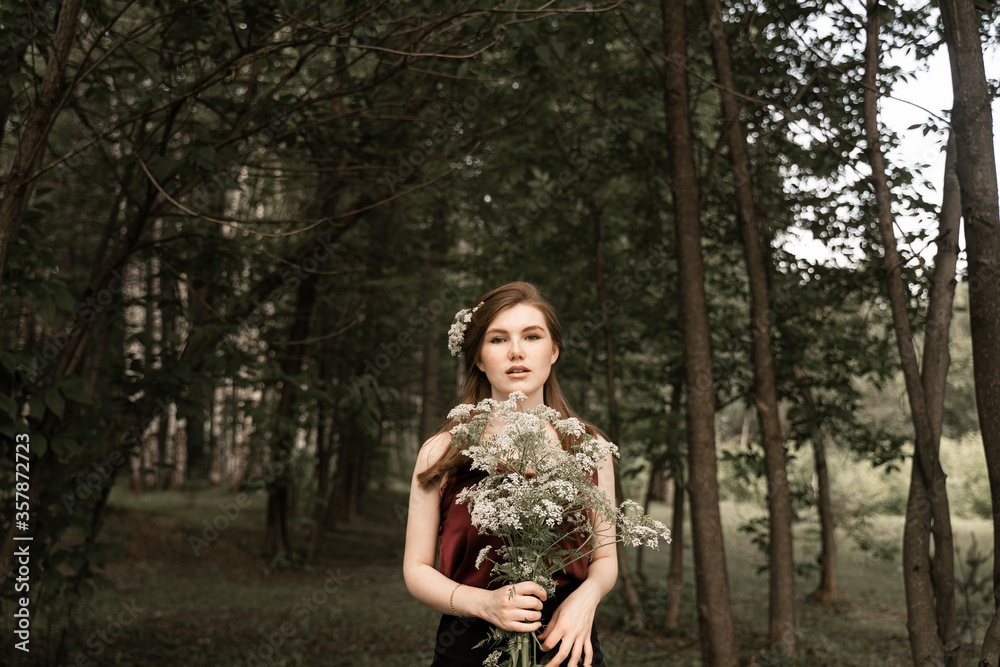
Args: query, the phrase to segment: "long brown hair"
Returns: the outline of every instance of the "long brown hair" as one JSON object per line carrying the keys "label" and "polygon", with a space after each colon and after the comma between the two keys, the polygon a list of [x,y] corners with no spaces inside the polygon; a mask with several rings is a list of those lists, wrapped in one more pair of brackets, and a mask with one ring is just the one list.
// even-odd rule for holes
{"label": "long brown hair", "polygon": [[[492,388],[486,375],[477,365],[479,354],[485,334],[490,324],[501,311],[519,304],[535,306],[543,315],[554,345],[562,351],[563,332],[553,308],[532,284],[525,282],[512,282],[494,289],[476,302],[477,309],[466,328],[462,348],[465,366],[465,385],[461,403],[475,404],[492,396]],[[469,460],[458,447],[449,447],[434,464],[418,475],[418,483],[423,487],[431,486],[443,476]],[[569,406],[560,388],[556,375],[556,368],[554,364],[543,387],[543,403],[559,412],[562,418],[579,417]],[[599,435],[598,428],[581,419],[588,434],[595,437]],[[562,447],[568,451],[576,444],[575,439],[563,438]],[[447,432],[458,423],[450,419],[436,435]]]}

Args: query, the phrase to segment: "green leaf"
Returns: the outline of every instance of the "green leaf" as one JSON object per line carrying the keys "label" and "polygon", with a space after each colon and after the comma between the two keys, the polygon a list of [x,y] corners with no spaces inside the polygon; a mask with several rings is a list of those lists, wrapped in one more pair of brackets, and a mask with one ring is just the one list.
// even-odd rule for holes
{"label": "green leaf", "polygon": [[38,394],[33,394],[28,398],[29,414],[34,419],[39,420],[44,416],[45,410],[45,402],[42,396]]}
{"label": "green leaf", "polygon": [[84,386],[84,382],[82,378],[78,376],[71,376],[64,379],[59,385],[63,395],[68,399],[82,405],[90,405],[94,403],[94,399],[92,395],[87,392]]}
{"label": "green leaf", "polygon": [[78,573],[83,569],[86,564],[86,560],[83,555],[77,552],[71,552],[66,559],[67,563],[74,573]]}
{"label": "green leaf", "polygon": [[213,167],[216,161],[216,152],[213,146],[208,145],[204,145],[199,147],[192,152],[192,157],[195,164],[204,169],[209,169]]}
{"label": "green leaf", "polygon": [[94,575],[91,579],[96,592],[115,592],[115,587],[113,582],[105,576],[99,573],[94,573]]}
{"label": "green leaf", "polygon": [[44,323],[52,323],[55,319],[56,307],[56,303],[50,295],[41,296],[36,303],[36,312],[40,320]]}
{"label": "green leaf", "polygon": [[46,438],[40,434],[36,434],[31,437],[31,447],[34,454],[40,457],[44,455],[48,450],[48,442]]}
{"label": "green leaf", "polygon": [[54,301],[57,307],[67,313],[74,314],[77,308],[77,301],[69,289],[64,285],[59,285],[54,288],[52,293]]}
{"label": "green leaf", "polygon": [[41,586],[47,589],[56,591],[60,590],[67,578],[67,576],[55,568],[49,568],[44,570],[43,570],[40,578],[41,582]]}
{"label": "green leaf", "polygon": [[52,449],[54,454],[61,459],[66,459],[77,452],[73,450],[79,450],[79,445],[72,440],[61,435],[55,435],[52,442]]}
{"label": "green leaf", "polygon": [[9,416],[12,421],[17,419],[19,411],[17,402],[10,396],[2,395],[4,396],[0,396],[0,411]]}
{"label": "green leaf", "polygon": [[168,156],[153,155],[147,162],[150,170],[158,181],[162,183],[170,177],[181,162]]}
{"label": "green leaf", "polygon": [[102,548],[96,544],[90,543],[85,548],[85,556],[88,562],[94,567],[100,569],[104,567],[105,559]]}
{"label": "green leaf", "polygon": [[16,372],[17,368],[17,357],[13,354],[4,350],[0,350],[0,366],[12,373]]}
{"label": "green leaf", "polygon": [[59,391],[58,386],[53,385],[48,388],[45,395],[45,403],[48,407],[57,417],[61,418],[65,410],[65,400]]}

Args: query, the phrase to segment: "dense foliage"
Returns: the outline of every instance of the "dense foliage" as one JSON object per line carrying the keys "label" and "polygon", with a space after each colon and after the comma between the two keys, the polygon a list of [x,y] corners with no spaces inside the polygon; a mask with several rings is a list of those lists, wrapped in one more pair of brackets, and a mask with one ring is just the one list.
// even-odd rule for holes
{"label": "dense foliage", "polygon": [[[105,548],[96,543],[107,493],[118,477],[143,490],[206,482],[268,489],[268,540],[261,550],[272,563],[302,564],[328,532],[354,516],[368,493],[387,480],[407,478],[419,442],[439,428],[456,394],[457,371],[443,337],[453,313],[506,280],[531,280],[553,302],[566,330],[559,378],[575,410],[618,434],[626,486],[634,491],[666,469],[681,477],[678,406],[683,365],[676,305],[677,274],[664,124],[664,68],[682,66],[689,71],[720,441],[741,442],[723,452],[738,495],[755,486],[764,466],[755,426],[747,286],[707,31],[697,7],[689,7],[690,58],[683,64],[664,60],[660,2],[328,2],[88,1],[0,6],[0,160],[5,261],[0,296],[0,418],[6,563],[14,530],[14,437],[30,435],[32,598],[58,632],[80,614],[81,602],[101,586]],[[816,440],[877,466],[898,468],[911,450],[880,263],[882,254],[862,149],[862,7],[763,0],[722,6],[733,53],[769,282],[776,374],[789,453]],[[907,220],[901,244],[913,326],[922,328],[930,265],[920,251],[932,242],[938,205],[922,184],[940,178],[917,165],[894,164],[888,169],[898,217]],[[878,77],[882,95],[913,73],[942,42],[932,8],[885,7],[884,63]],[[977,431],[967,320],[957,321],[944,433],[965,443]],[[821,259],[804,255],[794,239],[812,237],[827,249]],[[815,501],[805,483],[793,493],[800,508]],[[1,608],[7,618],[16,596],[5,583]],[[956,510],[981,514],[982,504],[966,498]],[[884,131],[888,144],[912,140]],[[881,508],[903,501],[891,493]]]}

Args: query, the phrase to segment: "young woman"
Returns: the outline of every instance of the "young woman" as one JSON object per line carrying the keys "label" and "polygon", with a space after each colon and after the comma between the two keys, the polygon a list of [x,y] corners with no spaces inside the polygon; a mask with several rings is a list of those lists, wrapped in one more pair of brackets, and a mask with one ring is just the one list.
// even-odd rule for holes
{"label": "young woman", "polygon": [[[581,558],[556,575],[557,594],[548,600],[542,587],[530,581],[500,588],[493,584],[489,561],[476,568],[476,557],[485,545],[501,545],[495,537],[481,536],[471,522],[467,506],[454,502],[458,492],[482,479],[486,473],[470,470],[469,459],[451,444],[451,423],[421,446],[411,485],[403,571],[406,584],[412,596],[443,615],[437,633],[433,667],[480,666],[494,648],[488,642],[476,649],[494,625],[508,631],[530,632],[546,626],[538,636],[544,650],[553,652],[547,666],[600,667],[605,665],[593,627],[597,605],[617,581],[617,559],[614,545],[600,546],[588,561]],[[460,312],[448,338],[451,349],[464,353],[466,380],[463,402],[475,404],[486,398],[505,401],[512,391],[526,394],[525,411],[543,403],[559,412],[562,417],[575,417],[559,388],[554,367],[560,353],[563,333],[552,308],[530,283],[516,282],[499,287],[481,298],[473,310]],[[615,501],[611,456],[605,460],[597,484]],[[600,437],[593,425],[584,423],[589,434]],[[605,535],[613,535],[613,526],[598,527]],[[553,442],[560,441],[553,427],[549,425]]]}

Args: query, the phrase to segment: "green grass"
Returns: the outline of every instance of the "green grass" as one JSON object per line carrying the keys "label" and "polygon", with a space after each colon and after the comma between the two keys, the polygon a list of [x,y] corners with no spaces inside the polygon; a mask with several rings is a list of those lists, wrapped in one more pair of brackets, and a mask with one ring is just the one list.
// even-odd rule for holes
{"label": "green grass", "polygon": [[[102,538],[123,543],[127,552],[110,559],[106,572],[117,588],[94,599],[92,617],[83,619],[70,635],[65,664],[174,665],[296,665],[410,667],[429,664],[437,616],[408,595],[401,576],[404,528],[399,511],[407,499],[399,489],[369,494],[361,518],[326,537],[312,564],[305,568],[267,569],[260,555],[266,497],[251,494],[226,528],[196,555],[189,539],[203,536],[204,525],[231,509],[236,496],[209,487],[196,490],[135,494],[119,488],[113,494]],[[799,665],[911,665],[905,625],[905,604],[900,558],[885,560],[858,549],[843,530],[839,531],[839,585],[845,597],[823,606],[808,598],[816,583],[816,572],[797,577],[796,605]],[[628,631],[623,603],[616,590],[601,606],[597,623],[609,665],[699,665],[690,535],[685,536],[685,579],[681,629],[669,636],[662,631],[668,550],[646,552],[645,572],[651,586],[646,598],[652,624],[646,632]],[[767,573],[757,571],[766,561],[738,526],[761,511],[752,505],[726,502],[722,505],[732,606],[742,661],[746,665],[783,664],[767,655]],[[980,591],[968,600],[958,591],[959,616],[966,642],[963,663],[972,660],[990,610]],[[963,559],[974,534],[982,550],[991,543],[989,522],[976,519],[954,519],[954,531]],[[867,529],[873,545],[885,547],[901,544],[901,517],[872,517]],[[814,517],[808,515],[796,526],[796,560],[812,563],[819,548]],[[125,602],[142,611],[108,642],[101,641],[99,632],[114,631]],[[669,523],[669,506],[653,505],[654,516]]]}

